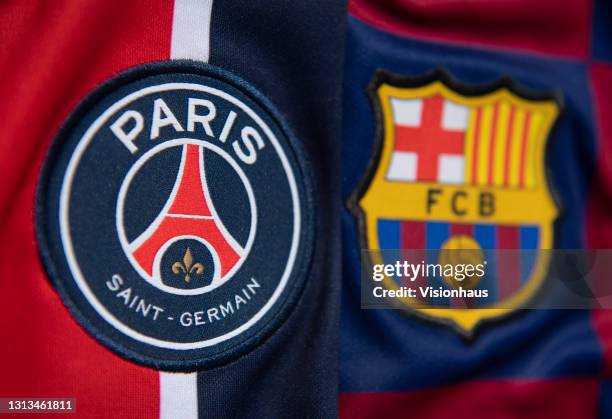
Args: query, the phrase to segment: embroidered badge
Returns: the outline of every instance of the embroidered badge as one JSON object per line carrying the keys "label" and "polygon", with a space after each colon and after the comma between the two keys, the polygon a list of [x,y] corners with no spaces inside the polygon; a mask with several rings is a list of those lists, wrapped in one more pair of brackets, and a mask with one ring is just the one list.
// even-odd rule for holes
{"label": "embroidered badge", "polygon": [[[362,247],[366,249],[405,249],[407,255],[426,249],[467,249],[473,255],[481,254],[488,264],[486,276],[477,283],[465,284],[473,289],[488,289],[488,298],[478,300],[479,307],[468,309],[453,308],[453,301],[447,301],[447,309],[438,298],[435,305],[426,298],[402,298],[402,304],[423,317],[450,324],[468,334],[483,320],[497,318],[518,308],[535,295],[544,280],[548,264],[548,253],[535,251],[553,247],[553,223],[558,213],[546,176],[545,151],[550,131],[559,113],[559,102],[554,95],[530,92],[507,79],[485,87],[463,85],[440,70],[418,77],[403,77],[380,71],[370,86],[370,94],[378,120],[376,154],[365,180],[352,197],[349,205],[358,217]],[[497,252],[504,249],[533,249],[533,259],[518,258],[514,263],[508,255],[496,263]],[[450,287],[454,286],[436,277],[418,278],[425,285]],[[395,278],[385,277],[384,282],[389,289],[401,287]],[[385,261],[371,259],[372,265]]]}
{"label": "embroidered badge", "polygon": [[125,72],[97,89],[77,108],[55,139],[46,161],[37,192],[37,231],[42,258],[51,279],[74,316],[92,335],[117,352],[140,363],[164,369],[181,370],[221,365],[254,348],[282,324],[299,296],[310,267],[314,235],[313,195],[307,166],[295,140],[267,100],[244,81],[213,66],[181,61],[151,64]]}

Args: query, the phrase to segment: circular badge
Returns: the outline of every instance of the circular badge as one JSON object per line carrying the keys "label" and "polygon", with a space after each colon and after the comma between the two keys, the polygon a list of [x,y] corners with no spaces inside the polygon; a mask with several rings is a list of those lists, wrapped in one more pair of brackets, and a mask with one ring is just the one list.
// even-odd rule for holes
{"label": "circular badge", "polygon": [[221,365],[253,349],[280,326],[296,303],[310,268],[314,235],[313,195],[303,155],[284,123],[265,98],[243,80],[213,66],[180,61],[150,64],[125,72],[100,87],[77,108],[55,139],[46,161],[37,191],[37,234],[42,258],[48,273],[72,314],[98,340],[129,359],[161,369],[184,370]]}

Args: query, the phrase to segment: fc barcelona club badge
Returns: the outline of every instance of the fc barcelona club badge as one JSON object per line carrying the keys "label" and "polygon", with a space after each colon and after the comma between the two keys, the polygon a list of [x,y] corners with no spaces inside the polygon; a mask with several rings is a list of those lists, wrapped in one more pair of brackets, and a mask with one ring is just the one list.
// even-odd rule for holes
{"label": "fc barcelona club badge", "polygon": [[[550,133],[560,111],[560,100],[553,94],[532,92],[507,80],[483,87],[459,83],[440,70],[418,77],[402,77],[382,71],[377,73],[369,88],[378,126],[375,154],[366,177],[349,203],[359,220],[361,247],[373,251],[381,249],[427,250],[464,248],[481,251],[488,264],[486,275],[472,287],[488,289],[488,297],[469,309],[434,306],[419,298],[403,298],[400,303],[422,317],[449,324],[469,334],[482,321],[501,317],[524,305],[538,292],[546,276],[549,260],[543,249],[551,249],[554,244],[553,224],[559,211],[551,193],[546,171],[546,148]],[[498,255],[505,249],[528,249],[534,257],[520,258],[512,263]],[[385,278],[384,283],[391,290],[401,285],[393,278]],[[423,278],[433,285],[440,285],[439,278]],[[370,252],[370,259],[380,259],[380,253]],[[372,264],[385,261],[371,260]]]}
{"label": "fc barcelona club badge", "polygon": [[310,269],[314,235],[313,195],[308,168],[300,148],[283,119],[257,90],[232,74],[213,66],[186,61],[147,64],[123,73],[98,88],[73,113],[52,144],[40,181],[37,198],[37,230],[41,256],[50,277],[73,316],[97,339],[120,354],[148,366],[172,370],[185,370],[222,365],[253,349],[279,328],[296,304]]}

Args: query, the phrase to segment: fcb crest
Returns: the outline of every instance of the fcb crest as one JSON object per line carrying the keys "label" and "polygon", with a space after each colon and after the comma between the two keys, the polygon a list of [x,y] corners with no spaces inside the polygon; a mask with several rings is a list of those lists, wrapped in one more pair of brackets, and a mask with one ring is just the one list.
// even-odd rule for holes
{"label": "fcb crest", "polygon": [[[419,298],[402,298],[401,303],[423,317],[449,323],[468,334],[483,320],[497,318],[521,307],[537,293],[546,275],[548,260],[543,250],[553,247],[553,223],[558,213],[546,176],[545,151],[550,131],[560,111],[560,101],[553,95],[538,95],[520,88],[506,80],[485,88],[469,87],[458,83],[441,70],[421,77],[400,77],[379,71],[370,86],[370,93],[377,117],[377,147],[368,175],[349,204],[359,217],[362,248],[369,250],[400,249],[407,254],[425,250],[452,249],[478,249],[488,264],[486,276],[470,287],[488,289],[488,296],[469,309],[457,308],[450,300],[446,305]],[[499,258],[503,249],[531,249],[532,258]],[[431,285],[453,286],[436,278],[420,278]],[[397,289],[401,284],[388,276],[383,283],[390,289]],[[370,252],[371,263],[386,263],[378,253]]]}

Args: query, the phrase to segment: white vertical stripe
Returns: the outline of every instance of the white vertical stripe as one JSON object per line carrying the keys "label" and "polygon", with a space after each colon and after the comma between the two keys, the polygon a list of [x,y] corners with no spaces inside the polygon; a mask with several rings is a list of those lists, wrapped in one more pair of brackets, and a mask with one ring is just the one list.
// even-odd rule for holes
{"label": "white vertical stripe", "polygon": [[197,373],[174,373],[160,372],[160,419],[198,419],[197,377]]}
{"label": "white vertical stripe", "polygon": [[[213,0],[175,0],[173,14],[170,59],[190,59],[208,62],[210,54],[210,26]],[[160,372],[160,419],[198,419],[197,373],[174,373]]]}
{"label": "white vertical stripe", "polygon": [[171,59],[190,59],[208,62],[210,54],[210,26],[213,0],[175,0],[174,7],[171,46]]}

